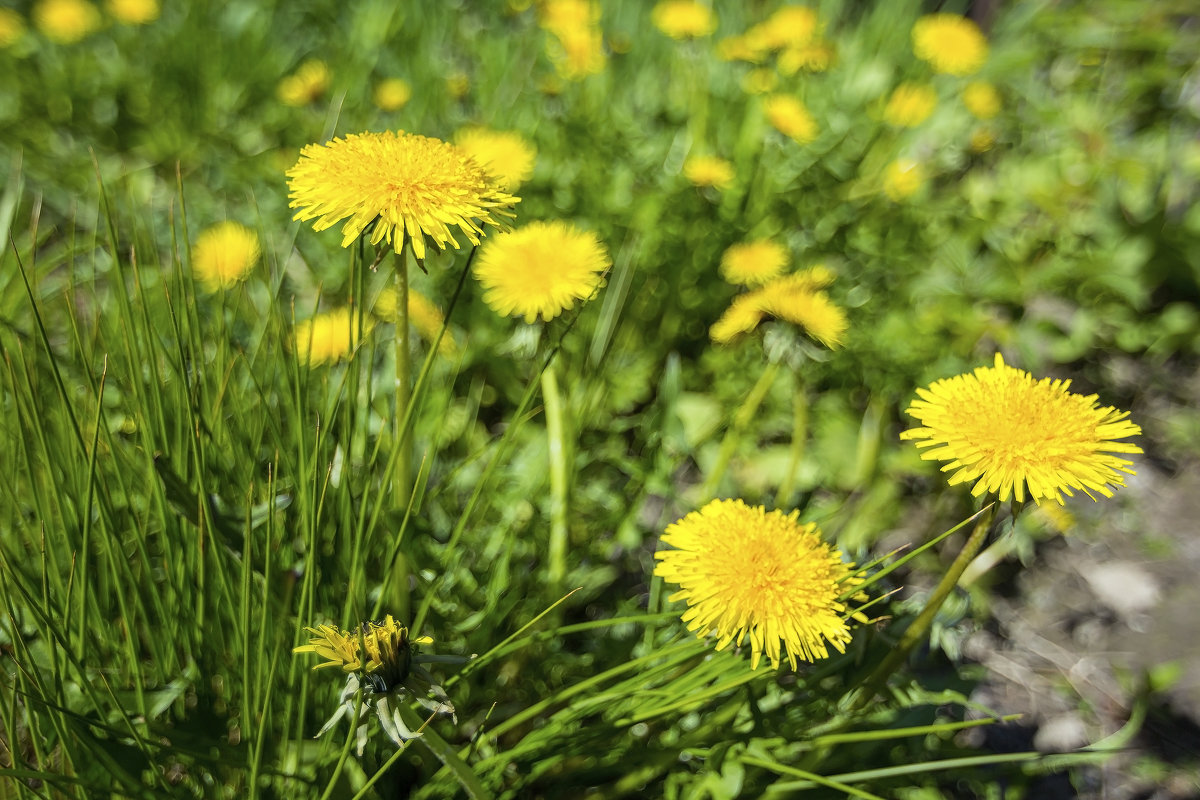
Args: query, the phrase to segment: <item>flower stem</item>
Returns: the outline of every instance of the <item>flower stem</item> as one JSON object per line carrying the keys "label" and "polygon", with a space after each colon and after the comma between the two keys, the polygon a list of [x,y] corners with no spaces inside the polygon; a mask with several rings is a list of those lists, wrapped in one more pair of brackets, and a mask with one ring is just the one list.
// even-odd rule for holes
{"label": "flower stem", "polygon": [[918,642],[924,639],[937,613],[958,582],[963,573],[980,551],[995,517],[995,505],[980,517],[960,552],[940,581],[917,617],[904,632],[899,641],[864,682],[865,691],[860,694],[854,703],[854,708],[861,708],[875,694],[880,691],[890,676],[903,662]]}
{"label": "flower stem", "polygon": [[722,442],[717,459],[702,488],[698,504],[713,498],[744,432],[753,418],[774,381],[779,369],[778,363],[770,363],[765,368],[741,406],[735,414]]}
{"label": "flower stem", "polygon": [[553,594],[560,590],[566,575],[566,555],[568,535],[568,487],[569,483],[566,428],[566,417],[553,363],[542,372],[541,383],[547,431],[550,490],[550,531],[548,549],[548,579]]}
{"label": "flower stem", "polygon": [[394,276],[396,299],[397,326],[395,348],[395,382],[393,422],[393,445],[401,450],[393,476],[393,504],[402,509],[408,505],[411,479],[411,443],[405,424],[406,414],[411,398],[411,357],[409,316],[408,245],[406,241],[403,251],[397,255]]}
{"label": "flower stem", "polygon": [[791,505],[796,479],[796,474],[805,454],[808,430],[808,407],[807,388],[801,376],[797,373],[793,399],[793,424],[787,469],[776,495],[776,507],[781,509]]}

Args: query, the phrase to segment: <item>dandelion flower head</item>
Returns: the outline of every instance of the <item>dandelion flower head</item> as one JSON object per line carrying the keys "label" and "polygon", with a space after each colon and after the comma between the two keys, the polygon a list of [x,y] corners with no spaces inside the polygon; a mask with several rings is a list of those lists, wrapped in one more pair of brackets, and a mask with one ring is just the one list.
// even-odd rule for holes
{"label": "dandelion flower head", "polygon": [[260,256],[259,240],[255,232],[236,222],[224,221],[205,230],[198,237],[193,247],[191,265],[194,274],[209,291],[228,289],[246,277]]}
{"label": "dandelion flower head", "polygon": [[143,25],[152,22],[160,16],[160,7],[159,0],[107,0],[106,7],[110,15],[120,22],[129,25]]}
{"label": "dandelion flower head", "polygon": [[988,57],[988,43],[979,27],[971,20],[955,14],[938,13],[921,17],[913,26],[912,37],[914,52],[918,58],[929,63],[935,72],[959,76],[969,75],[977,72]]}
{"label": "dandelion flower head", "polygon": [[380,81],[375,85],[373,93],[373,101],[377,108],[387,112],[396,111],[404,107],[412,97],[412,86],[402,78],[388,78]]}
{"label": "dandelion flower head", "polygon": [[338,667],[347,672],[356,672],[377,676],[386,688],[403,682],[411,668],[414,645],[432,644],[433,639],[427,636],[411,637],[409,628],[399,625],[389,613],[382,622],[366,622],[357,630],[341,631],[336,626],[328,625],[305,628],[311,635],[309,643],[292,649],[294,653],[312,652],[325,660],[315,665],[314,669]]}
{"label": "dandelion flower head", "polygon": [[32,19],[38,30],[49,39],[60,44],[72,44],[81,40],[99,28],[101,19],[98,9],[91,3],[86,0],[40,0],[32,9]]}
{"label": "dandelion flower head", "polygon": [[288,171],[290,207],[299,209],[294,220],[316,219],[314,230],[323,231],[344,219],[342,247],[348,247],[372,224],[371,244],[388,241],[398,254],[407,238],[418,260],[425,258],[427,236],[440,249],[460,247],[450,228],[455,227],[475,246],[484,234],[483,225],[502,227],[501,217],[514,217],[511,207],[520,200],[501,189],[475,161],[448,142],[403,132],[359,133],[304,147],[297,163]]}
{"label": "dandelion flower head", "polygon": [[724,159],[713,156],[699,155],[688,157],[683,166],[683,174],[692,184],[698,187],[711,187],[721,190],[731,187],[735,176],[733,165]]}
{"label": "dandelion flower head", "polygon": [[973,496],[996,492],[1002,502],[1013,496],[1020,503],[1029,495],[1034,501],[1053,500],[1062,505],[1062,493],[1071,496],[1074,488],[1095,499],[1093,492],[1112,497],[1111,486],[1124,486],[1124,474],[1135,474],[1130,461],[1118,456],[1143,452],[1139,446],[1118,440],[1141,434],[1141,428],[1127,419],[1128,414],[1111,407],[1099,407],[1096,395],[1082,396],[1068,391],[1070,381],[1045,379],[1037,381],[1028,373],[1005,364],[1001,354],[996,354],[994,366],[977,368],[973,372],[938,381],[921,390],[906,412],[923,426],[902,432],[901,438],[915,441],[925,460],[949,461],[941,470],[951,472],[950,485],[974,481]]}
{"label": "dandelion flower head", "polygon": [[720,265],[720,273],[723,279],[730,283],[748,286],[758,286],[779,276],[788,262],[787,250],[780,243],[767,239],[733,244],[722,255]]}
{"label": "dandelion flower head", "polygon": [[822,265],[807,270],[777,278],[756,289],[737,297],[726,311],[710,329],[710,336],[717,344],[726,344],[751,331],[768,318],[779,319],[799,326],[807,335],[831,349],[839,346],[848,327],[848,321],[843,310],[820,289],[832,281],[832,273]]}
{"label": "dandelion flower head", "polygon": [[497,313],[504,316],[521,316],[528,324],[539,318],[548,321],[573,306],[575,301],[589,299],[604,282],[604,274],[612,263],[607,250],[594,233],[578,229],[562,221],[538,221],[491,238],[481,251],[474,265],[474,275],[484,289],[483,301]]}
{"label": "dandelion flower head", "polygon": [[765,112],[772,125],[783,134],[801,144],[809,143],[817,137],[818,128],[815,120],[802,103],[796,98],[790,95],[777,94],[769,97],[765,104]]}
{"label": "dandelion flower head", "polygon": [[578,80],[603,71],[607,61],[603,48],[603,37],[598,25],[600,14],[599,6],[590,0],[549,0],[540,8],[539,25],[554,37],[554,43],[548,43],[548,52],[560,76],[568,80]]}
{"label": "dandelion flower head", "polygon": [[676,40],[708,36],[715,31],[717,24],[717,18],[709,7],[695,0],[663,0],[654,7],[651,16],[653,24],[666,35]]}
{"label": "dandelion flower head", "polygon": [[919,163],[910,159],[902,158],[892,162],[885,168],[882,183],[883,191],[888,198],[897,202],[912,196],[920,189],[924,182],[924,170]]}
{"label": "dandelion flower head", "polygon": [[884,110],[884,118],[889,124],[899,127],[915,127],[925,121],[932,113],[937,103],[937,96],[933,87],[927,84],[907,83],[898,85],[891,95]]}
{"label": "dandelion flower head", "polygon": [[[300,321],[295,325],[293,338],[295,351],[301,363],[308,365],[317,365],[337,362],[347,357],[358,344],[358,332],[359,322],[356,314],[352,316],[350,308],[342,308],[318,314],[311,319]],[[365,321],[363,327],[369,327],[369,321]]]}
{"label": "dandelion flower head", "polygon": [[818,29],[818,17],[814,10],[806,6],[791,5],[783,7],[775,11],[768,19],[752,28],[747,35],[760,46],[770,50],[781,50],[787,47],[794,47],[806,44],[814,38]]}
{"label": "dandelion flower head", "polygon": [[989,120],[998,115],[1001,109],[1001,101],[999,93],[993,84],[985,81],[972,81],[963,88],[962,98],[964,105],[973,116],[981,120]]}
{"label": "dandelion flower head", "polygon": [[455,144],[466,154],[471,157],[508,192],[514,192],[532,175],[537,149],[516,131],[495,131],[484,128],[468,128],[457,133],[454,138]]}
{"label": "dandelion flower head", "polygon": [[774,669],[786,658],[793,671],[801,660],[810,662],[829,656],[829,646],[842,653],[851,637],[847,617],[854,615],[841,598],[861,580],[852,574],[853,565],[843,561],[839,551],[822,540],[815,523],[799,524],[797,511],[789,514],[748,506],[740,500],[715,500],[667,527],[661,540],[673,548],[657,550],[655,574],[680,587],[668,600],[688,602],[682,620],[699,636],[717,635],[717,650],[749,640],[752,669],[756,669],[764,653]]}
{"label": "dandelion flower head", "polygon": [[6,48],[16,43],[24,35],[26,28],[23,17],[16,11],[6,8],[0,8],[0,48]]}
{"label": "dandelion flower head", "polygon": [[277,87],[277,94],[281,102],[288,106],[299,107],[307,105],[321,98],[329,87],[331,77],[328,67],[322,60],[312,59],[301,64],[294,73],[282,79]]}

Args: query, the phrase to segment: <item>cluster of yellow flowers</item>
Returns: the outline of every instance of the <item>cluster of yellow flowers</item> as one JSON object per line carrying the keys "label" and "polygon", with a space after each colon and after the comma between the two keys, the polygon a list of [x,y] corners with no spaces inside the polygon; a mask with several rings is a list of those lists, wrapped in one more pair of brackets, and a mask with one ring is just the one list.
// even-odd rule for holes
{"label": "cluster of yellow flowers", "polygon": [[[34,27],[47,39],[58,44],[67,45],[77,43],[101,28],[104,19],[99,9],[90,0],[38,0],[30,12]],[[145,25],[157,20],[161,12],[159,0],[106,0],[105,9],[112,20],[125,25]],[[0,47],[10,47],[21,39],[26,30],[25,20],[16,10],[0,7]]]}
{"label": "cluster of yellow flowers", "polygon": [[559,73],[565,80],[578,80],[603,71],[607,62],[600,24],[600,5],[592,0],[547,0],[540,7],[539,24],[549,35],[547,50]]}

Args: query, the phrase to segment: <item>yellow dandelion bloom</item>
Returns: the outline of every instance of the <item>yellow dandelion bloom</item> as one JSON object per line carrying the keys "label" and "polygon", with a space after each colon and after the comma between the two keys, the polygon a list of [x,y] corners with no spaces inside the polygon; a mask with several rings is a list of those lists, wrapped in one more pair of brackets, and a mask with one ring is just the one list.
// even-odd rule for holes
{"label": "yellow dandelion bloom", "polygon": [[598,29],[589,27],[566,30],[556,33],[556,44],[548,43],[549,56],[554,63],[558,74],[566,80],[579,80],[604,71],[607,61],[603,46],[603,37]]}
{"label": "yellow dandelion bloom", "polygon": [[726,311],[710,329],[710,339],[719,344],[726,344],[753,330],[768,317],[782,320],[798,326],[810,337],[833,349],[839,346],[848,327],[848,321],[843,310],[831,301],[827,295],[819,289],[832,281],[832,272],[822,265],[802,272],[783,276],[770,281],[759,288],[737,297]]}
{"label": "yellow dandelion bloom", "polygon": [[100,27],[101,18],[98,9],[91,3],[86,0],[39,0],[32,10],[32,19],[36,28],[49,39],[60,44],[72,44],[81,40]]}
{"label": "yellow dandelion bloom", "polygon": [[122,23],[129,25],[144,25],[158,19],[161,10],[159,0],[107,0],[106,7],[112,17]]}
{"label": "yellow dandelion bloom", "polygon": [[749,35],[762,46],[771,50],[781,50],[785,48],[803,45],[811,41],[817,32],[818,20],[815,10],[805,6],[784,6],[773,13],[768,19],[751,29]]}
{"label": "yellow dandelion bloom", "polygon": [[503,227],[498,217],[513,217],[512,207],[520,200],[499,188],[475,162],[448,142],[403,132],[359,133],[304,147],[297,163],[288,171],[290,207],[299,209],[294,220],[316,219],[313,230],[322,231],[345,219],[342,247],[348,247],[371,225],[371,244],[388,241],[398,254],[407,238],[418,260],[425,258],[427,236],[440,249],[460,247],[450,228],[457,227],[470,243],[478,245],[484,233],[482,226]]}
{"label": "yellow dandelion bloom", "polygon": [[885,194],[889,199],[897,202],[910,197],[917,193],[923,184],[925,179],[924,169],[920,164],[910,159],[901,158],[892,162],[885,168],[882,181],[882,187]]}
{"label": "yellow dandelion bloom", "polygon": [[733,183],[735,175],[733,165],[729,162],[718,157],[701,155],[689,157],[683,165],[683,174],[691,183],[698,187],[711,187],[721,190],[729,188]]}
{"label": "yellow dandelion bloom", "polygon": [[[352,314],[348,307],[319,314],[312,318],[298,322],[293,331],[294,348],[300,362],[307,365],[335,363],[347,357],[358,346],[358,323],[357,314]],[[370,321],[366,320],[363,327],[369,329]]]}
{"label": "yellow dandelion bloom", "polygon": [[7,48],[19,41],[24,34],[26,29],[24,19],[18,12],[7,8],[0,8],[0,48]]}
{"label": "yellow dandelion bloom", "polygon": [[1001,109],[1001,101],[999,93],[993,84],[983,81],[972,81],[963,88],[962,98],[964,105],[973,116],[981,120],[989,120],[998,115]]}
{"label": "yellow dandelion bloom", "polygon": [[884,118],[889,124],[899,127],[915,127],[925,121],[932,113],[937,103],[937,96],[933,87],[927,84],[905,83],[896,86],[884,110]]}
{"label": "yellow dandelion bloom", "polygon": [[701,638],[715,634],[717,650],[749,640],[752,669],[756,669],[764,653],[774,669],[785,659],[794,671],[800,661],[812,662],[829,656],[829,647],[842,653],[851,638],[847,617],[858,618],[841,598],[862,580],[852,574],[853,565],[842,560],[841,552],[822,540],[816,523],[801,524],[795,511],[789,514],[746,505],[742,500],[715,500],[667,527],[661,540],[673,549],[656,551],[655,574],[681,588],[667,599],[688,603],[681,619]]}
{"label": "yellow dandelion bloom", "polygon": [[480,252],[473,269],[476,278],[484,288],[483,301],[501,316],[521,316],[529,324],[539,317],[546,321],[573,307],[575,300],[588,300],[604,282],[604,274],[612,263],[607,250],[594,233],[577,229],[563,221],[539,222],[493,236]]}
{"label": "yellow dandelion bloom", "polygon": [[[427,341],[432,342],[442,329],[445,319],[440,309],[425,296],[410,288],[408,294],[408,319],[413,328]],[[373,312],[375,316],[385,321],[393,323],[398,322],[397,305],[397,293],[393,288],[389,288],[382,291],[376,300]],[[439,352],[445,356],[453,355],[457,349],[451,333],[448,329],[439,343]]]}
{"label": "yellow dandelion bloom", "polygon": [[818,132],[817,123],[802,103],[793,96],[777,94],[769,97],[765,104],[765,113],[774,128],[800,144],[808,143],[816,139]]}
{"label": "yellow dandelion bloom", "polygon": [[756,329],[766,317],[759,298],[750,293],[735,297],[729,307],[710,328],[710,337],[716,344],[727,344]]}
{"label": "yellow dandelion bloom", "polygon": [[260,247],[257,233],[233,221],[224,221],[205,230],[197,238],[192,250],[191,266],[193,273],[209,291],[216,291],[230,288],[246,277],[260,256]]}
{"label": "yellow dandelion bloom", "polygon": [[666,35],[677,40],[707,36],[714,32],[717,26],[716,16],[708,6],[694,0],[663,0],[654,7],[651,16],[653,24]]}
{"label": "yellow dandelion bloom", "polygon": [[301,64],[294,73],[281,80],[277,88],[277,95],[281,102],[288,106],[301,107],[316,101],[327,91],[330,83],[330,72],[324,61],[312,59]]}
{"label": "yellow dandelion bloom", "polygon": [[557,34],[593,26],[598,23],[600,16],[600,7],[590,0],[548,0],[539,7],[539,25],[549,32]]}
{"label": "yellow dandelion bloom", "polygon": [[760,38],[746,34],[745,35],[726,37],[717,43],[716,54],[722,61],[743,61],[758,64],[766,57],[766,48]]}
{"label": "yellow dandelion bloom", "polygon": [[326,625],[305,628],[311,635],[309,643],[293,648],[293,653],[314,653],[325,660],[312,668],[340,667],[344,672],[358,672],[378,676],[382,689],[403,683],[413,665],[413,646],[431,644],[434,640],[430,636],[412,637],[408,628],[400,625],[389,613],[382,622],[366,622],[357,630],[341,631],[336,626]]}
{"label": "yellow dandelion bloom", "polygon": [[776,278],[781,274],[788,261],[787,251],[780,243],[770,240],[759,240],[731,245],[722,255],[720,265],[720,274],[727,282],[748,286],[757,286]]}
{"label": "yellow dandelion bloom", "polygon": [[458,132],[454,138],[455,144],[465,153],[476,161],[506,192],[513,192],[532,175],[537,149],[517,132],[505,131],[495,131],[483,128],[469,128]]}
{"label": "yellow dandelion bloom", "polygon": [[1124,473],[1132,475],[1131,462],[1114,454],[1141,454],[1139,446],[1118,440],[1142,434],[1140,427],[1127,420],[1128,412],[1098,406],[1096,394],[1085,396],[1067,392],[1070,381],[1043,379],[1037,382],[1029,373],[1006,365],[998,352],[993,368],[980,367],[970,373],[934,382],[928,389],[917,389],[918,398],[905,411],[923,426],[902,432],[901,439],[915,440],[925,460],[949,461],[941,470],[951,472],[950,485],[974,481],[973,496],[996,492],[1003,503],[1012,495],[1020,503],[1028,495],[1037,503],[1050,499],[1062,504],[1062,495],[1078,488],[1094,500],[1093,491],[1111,498],[1111,486],[1124,486]]}
{"label": "yellow dandelion bloom", "polygon": [[789,47],[779,54],[778,63],[779,71],[786,76],[791,76],[802,70],[809,72],[825,72],[833,62],[834,52],[831,44],[823,39],[799,45]]}
{"label": "yellow dandelion bloom", "polygon": [[929,63],[935,72],[961,76],[976,73],[988,57],[988,43],[982,32],[974,22],[959,15],[938,13],[921,17],[913,26],[912,37],[914,52],[918,58]]}
{"label": "yellow dandelion bloom", "polygon": [[383,111],[396,111],[404,107],[412,97],[412,86],[405,80],[398,78],[389,78],[380,81],[375,85],[373,93],[373,101],[377,108]]}

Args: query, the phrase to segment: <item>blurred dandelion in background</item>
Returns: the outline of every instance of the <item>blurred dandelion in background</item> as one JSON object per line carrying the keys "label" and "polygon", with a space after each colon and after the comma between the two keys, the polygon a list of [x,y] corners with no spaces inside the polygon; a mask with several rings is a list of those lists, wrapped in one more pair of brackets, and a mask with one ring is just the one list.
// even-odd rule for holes
{"label": "blurred dandelion in background", "polygon": [[897,202],[915,195],[924,183],[925,177],[924,170],[921,164],[911,159],[901,158],[888,164],[883,173],[882,186],[885,195],[890,199]]}
{"label": "blurred dandelion in background", "polygon": [[710,329],[710,336],[717,344],[726,344],[753,330],[766,319],[775,318],[796,325],[811,338],[830,348],[839,347],[849,323],[843,310],[829,299],[826,293],[819,290],[833,280],[833,274],[822,265],[801,272],[783,276],[770,281],[758,288],[735,298],[730,306]]}
{"label": "blurred dandelion in background", "polygon": [[1012,496],[1020,503],[1028,496],[1037,502],[1053,500],[1062,505],[1062,493],[1072,497],[1072,489],[1081,490],[1095,501],[1094,492],[1111,498],[1113,486],[1125,486],[1124,474],[1135,475],[1131,461],[1114,454],[1141,454],[1140,446],[1119,440],[1142,434],[1140,427],[1127,419],[1129,413],[1098,405],[1096,394],[1085,396],[1068,392],[1070,381],[1045,378],[1037,382],[1029,373],[1006,365],[998,352],[993,367],[979,367],[973,372],[933,382],[927,389],[917,389],[918,397],[905,412],[923,425],[900,434],[923,449],[922,460],[949,461],[941,470],[951,473],[949,485],[975,481],[972,494],[996,493],[1002,503]]}
{"label": "blurred dandelion in background", "polygon": [[325,62],[317,59],[311,59],[301,64],[294,73],[282,79],[277,87],[277,96],[283,104],[294,107],[302,107],[320,99],[328,89],[331,79],[330,72]]}
{"label": "blurred dandelion in background", "polygon": [[323,231],[344,219],[342,247],[347,247],[370,227],[370,244],[387,241],[398,254],[407,239],[419,261],[425,258],[427,236],[438,249],[460,248],[450,228],[456,227],[472,245],[478,245],[485,232],[482,226],[501,227],[519,199],[504,191],[479,166],[456,147],[443,140],[402,132],[352,134],[303,148],[296,164],[288,171],[290,207],[299,209],[293,218],[302,221],[316,218],[313,229]]}
{"label": "blurred dandelion in background", "polygon": [[754,241],[735,244],[726,249],[721,257],[720,272],[723,279],[730,283],[747,286],[758,286],[779,276],[788,262],[787,250],[778,242],[768,239]]}
{"label": "blurred dandelion in background", "polygon": [[805,144],[814,140],[818,134],[818,127],[816,121],[802,103],[796,98],[790,95],[778,94],[769,97],[765,104],[765,112],[769,121],[776,130],[800,144]]}
{"label": "blurred dandelion in background", "polygon": [[709,7],[694,0],[663,0],[654,7],[650,16],[656,28],[673,39],[677,40],[704,37],[714,32],[717,26],[717,18]]}
{"label": "blurred dandelion in background", "polygon": [[375,85],[373,93],[373,101],[377,108],[384,111],[396,111],[407,105],[412,95],[411,85],[405,80],[398,78],[388,78],[380,81]]}
{"label": "blurred dandelion in background", "polygon": [[603,37],[599,28],[600,6],[589,0],[548,0],[539,8],[539,25],[554,38],[547,45],[547,51],[560,76],[568,80],[580,80],[588,76],[602,72],[606,68],[607,58],[603,49]]}
{"label": "blurred dandelion in background", "polygon": [[[367,739],[367,725],[363,718],[373,709],[384,732],[398,746],[420,734],[408,728],[394,704],[404,702],[410,697],[432,713],[454,715],[455,710],[445,693],[421,664],[443,659],[420,656],[417,646],[433,644],[430,636],[412,637],[408,628],[397,623],[390,614],[381,622],[365,622],[358,629],[343,631],[332,625],[305,628],[311,635],[308,644],[295,647],[293,653],[314,653],[324,660],[312,669],[337,668],[347,674],[347,683],[340,696],[338,708],[316,735],[320,736],[329,730],[344,716],[360,708],[359,719],[355,719],[358,755],[362,755]],[[357,698],[361,691],[365,695],[360,706]]]}
{"label": "blurred dandelion in background", "polygon": [[[293,340],[295,351],[301,363],[308,365],[317,365],[337,362],[347,357],[358,344],[358,321],[351,313],[351,308],[342,308],[318,314],[310,319],[297,322],[293,332]],[[369,328],[369,321],[363,324]]]}
{"label": "blurred dandelion in background", "polygon": [[201,232],[192,248],[191,268],[194,275],[207,290],[214,292],[230,288],[246,278],[260,256],[260,246],[257,234],[239,223],[231,221],[223,221]]}
{"label": "blurred dandelion in background", "polygon": [[987,59],[989,49],[987,40],[977,25],[971,20],[955,14],[938,13],[922,17],[913,25],[912,32],[913,49],[916,56],[929,64],[936,73],[960,76],[971,75],[978,71]]}
{"label": "blurred dandelion in background", "polygon": [[[430,299],[410,287],[408,291],[408,321],[426,341],[432,342],[441,330],[445,321],[443,313]],[[397,307],[397,291],[389,287],[381,292],[376,300],[373,312],[376,317],[390,323],[397,323],[400,319]],[[453,355],[458,349],[451,333],[448,329],[439,343],[439,353],[445,356]]]}
{"label": "blurred dandelion in background", "polygon": [[906,82],[896,87],[887,101],[883,114],[885,121],[897,127],[915,127],[925,121],[933,112],[937,104],[937,96],[932,86],[926,84]]}
{"label": "blurred dandelion in background", "polygon": [[[823,541],[816,523],[798,523],[798,512],[767,511],[763,506],[752,507],[736,500],[715,500],[667,527],[661,540],[672,548],[657,550],[654,574],[681,588],[667,599],[688,603],[681,619],[701,638],[715,634],[717,650],[749,641],[752,669],[756,669],[764,653],[773,668],[778,668],[785,658],[794,671],[799,663],[828,657],[830,647],[841,653],[851,638],[848,618],[858,619],[843,600],[861,580],[836,548]],[[853,600],[866,599],[859,593]]]}
{"label": "blurred dandelion in background", "polygon": [[123,24],[132,25],[145,25],[158,19],[161,11],[159,0],[107,0],[106,9],[112,17]]}
{"label": "blurred dandelion in background", "polygon": [[519,133],[512,131],[496,131],[485,128],[466,128],[455,134],[454,143],[467,155],[473,158],[505,191],[514,192],[532,175],[536,157],[536,148]]}
{"label": "blurred dandelion in background", "polygon": [[704,155],[690,156],[685,162],[682,170],[685,177],[694,185],[698,187],[711,187],[722,191],[732,186],[735,175],[733,165],[726,160],[715,156]]}
{"label": "blurred dandelion in background", "polygon": [[971,81],[963,88],[962,97],[964,105],[973,116],[981,120],[990,120],[999,114],[1002,105],[999,93],[994,85],[985,81]]}
{"label": "blurred dandelion in background", "polygon": [[537,221],[512,231],[497,234],[483,247],[474,266],[474,275],[484,288],[483,301],[499,315],[523,317],[530,324],[539,317],[546,322],[573,306],[575,301],[590,299],[604,282],[604,274],[612,263],[607,250],[594,233],[578,229],[562,221],[541,222]]}
{"label": "blurred dandelion in background", "polygon": [[47,38],[59,44],[72,44],[81,40],[99,28],[102,19],[98,10],[92,3],[83,0],[41,0],[33,7],[32,17],[35,27]]}

